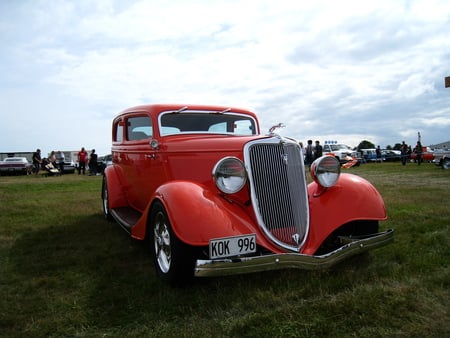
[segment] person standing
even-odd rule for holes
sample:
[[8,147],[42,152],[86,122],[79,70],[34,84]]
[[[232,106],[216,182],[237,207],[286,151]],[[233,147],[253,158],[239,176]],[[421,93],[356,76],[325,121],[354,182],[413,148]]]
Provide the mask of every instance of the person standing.
[[36,152],[33,153],[32,160],[34,168],[34,171],[35,175],[38,175],[42,161],[41,156],[41,150],[39,149],[37,149]]
[[422,146],[420,141],[417,141],[416,147],[414,149],[414,153],[416,153],[416,160],[419,166],[421,164],[422,160]]
[[314,159],[316,159],[322,156],[323,152],[323,147],[321,146],[319,141],[317,139],[315,142],[314,155]]
[[93,175],[96,176],[97,174],[98,161],[98,157],[96,153],[95,154],[95,149],[92,149],[89,160],[89,175]]
[[313,161],[313,151],[312,140],[308,140],[307,143],[307,145],[305,151],[305,161],[307,166],[310,166]]
[[405,142],[406,141],[402,141],[402,143],[400,147],[401,155],[401,161],[403,166],[406,165],[407,158],[408,154],[408,147]]
[[382,161],[382,155],[381,150],[379,144],[376,149],[376,161],[381,163]]
[[80,151],[79,153],[78,151],[78,172],[80,176],[81,172],[84,176],[86,167],[86,163],[88,156],[88,155],[84,147],[82,147]]

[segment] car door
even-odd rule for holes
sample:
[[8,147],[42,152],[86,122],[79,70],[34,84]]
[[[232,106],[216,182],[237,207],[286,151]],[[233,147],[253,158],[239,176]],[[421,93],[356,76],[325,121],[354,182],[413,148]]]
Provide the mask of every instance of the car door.
[[125,175],[129,184],[129,202],[132,207],[142,212],[147,205],[153,192],[160,183],[161,162],[157,154],[157,149],[150,147],[150,142],[154,134],[153,129],[153,122],[150,115],[144,112],[135,112],[127,116],[125,120],[125,142],[124,154],[125,160],[122,166]]

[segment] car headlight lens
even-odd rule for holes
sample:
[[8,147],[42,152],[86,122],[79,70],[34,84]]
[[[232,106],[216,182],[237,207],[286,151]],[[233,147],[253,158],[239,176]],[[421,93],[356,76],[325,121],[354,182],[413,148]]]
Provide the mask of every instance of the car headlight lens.
[[322,186],[327,188],[335,185],[340,175],[340,164],[338,160],[333,156],[322,156],[314,161],[311,166],[310,171],[311,175],[315,182]]
[[230,194],[235,193],[242,189],[246,182],[247,177],[244,165],[240,159],[233,157],[225,157],[218,162],[215,166],[212,173],[215,183],[219,190],[225,193]]

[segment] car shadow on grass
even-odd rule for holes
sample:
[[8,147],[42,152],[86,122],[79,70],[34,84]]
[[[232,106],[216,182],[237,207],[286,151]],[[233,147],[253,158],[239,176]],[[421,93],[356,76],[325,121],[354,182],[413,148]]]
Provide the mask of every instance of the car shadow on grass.
[[73,334],[92,327],[108,329],[142,323],[155,327],[177,325],[176,321],[191,317],[201,317],[205,311],[212,314],[230,311],[230,303],[265,301],[264,293],[271,292],[276,297],[285,297],[285,292],[290,292],[289,297],[301,299],[320,293],[341,292],[356,283],[355,275],[362,276],[367,275],[367,267],[372,259],[367,255],[354,258],[330,270],[318,271],[283,270],[218,278],[197,278],[188,288],[172,288],[160,282],[156,275],[146,243],[133,240],[116,224],[105,221],[99,213],[76,218],[71,224],[49,225],[41,229],[24,233],[14,244],[9,258],[18,288],[18,303],[12,305],[23,312],[21,322],[33,318],[34,322],[47,322],[48,330],[54,334]]

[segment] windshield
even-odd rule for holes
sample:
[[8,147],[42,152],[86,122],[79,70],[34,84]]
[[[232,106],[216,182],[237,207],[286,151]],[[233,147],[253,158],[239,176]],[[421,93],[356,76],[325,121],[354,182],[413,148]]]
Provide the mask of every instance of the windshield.
[[194,112],[184,111],[178,113],[170,112],[160,115],[160,122],[159,120],[161,134],[162,136],[183,133],[212,133],[242,135],[256,135],[256,124],[253,117],[241,114],[208,112]]

